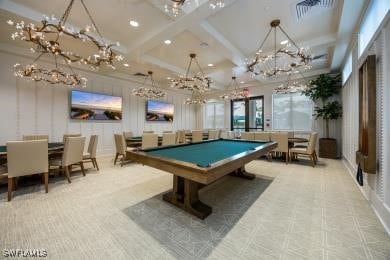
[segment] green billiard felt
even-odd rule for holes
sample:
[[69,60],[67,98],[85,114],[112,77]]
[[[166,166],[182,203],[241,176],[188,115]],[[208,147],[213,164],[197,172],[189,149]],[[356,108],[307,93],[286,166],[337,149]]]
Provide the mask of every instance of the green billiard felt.
[[231,140],[217,140],[213,141],[209,141],[184,145],[151,149],[144,151],[149,155],[178,160],[187,162],[195,164],[201,167],[207,167],[214,163],[241,153],[246,151],[253,150],[257,147],[267,143],[265,142],[259,142]]

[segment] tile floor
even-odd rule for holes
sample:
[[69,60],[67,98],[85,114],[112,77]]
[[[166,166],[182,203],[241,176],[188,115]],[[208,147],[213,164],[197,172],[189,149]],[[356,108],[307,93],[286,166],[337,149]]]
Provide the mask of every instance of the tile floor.
[[390,259],[390,238],[343,165],[341,161],[321,159],[318,167],[313,168],[305,164],[286,164],[276,161],[256,160],[246,166],[247,171],[258,174],[258,178],[253,182],[229,176],[206,188],[201,194],[201,199],[213,207],[213,214],[204,222],[162,201],[160,195],[171,188],[172,175],[138,164],[128,164],[123,167],[112,165],[112,158],[99,158],[101,172],[90,170],[85,178],[77,172],[72,177],[72,183],[68,184],[62,176],[50,178],[49,193],[45,194],[42,184],[18,188],[11,202],[6,202],[6,186],[0,186],[0,248],[45,248],[48,252],[48,259],[264,259]]

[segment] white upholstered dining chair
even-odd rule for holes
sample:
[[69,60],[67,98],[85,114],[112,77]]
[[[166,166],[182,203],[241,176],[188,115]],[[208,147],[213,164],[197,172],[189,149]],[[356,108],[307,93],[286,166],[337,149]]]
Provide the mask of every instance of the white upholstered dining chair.
[[209,130],[208,135],[208,139],[210,140],[214,139],[218,139],[219,137],[220,130],[212,129],[214,130]]
[[277,147],[272,151],[275,153],[283,153],[285,156],[285,161],[287,165],[288,163],[290,154],[289,156],[288,136],[288,133],[286,132],[271,132],[270,137],[271,141],[277,142]]
[[65,145],[65,139],[69,137],[81,137],[81,134],[64,134],[63,137],[63,142]]
[[83,154],[83,162],[91,162],[95,168],[99,171],[98,162],[97,164],[96,155],[98,139],[98,135],[91,135],[88,147],[87,152],[86,154]]
[[172,145],[176,144],[177,136],[176,138],[176,133],[163,133],[162,140],[162,146]]
[[295,157],[296,156],[302,155],[303,156],[309,157],[312,163],[312,165],[314,168],[318,161],[317,155],[315,150],[318,136],[318,132],[314,132],[310,134],[308,145],[307,147],[295,147],[290,149],[290,153]]
[[45,190],[47,194],[48,190],[48,145],[48,140],[30,140],[28,141],[19,141],[7,142],[7,151],[8,173],[8,201],[10,201],[12,197],[13,186],[15,185],[15,178],[22,176],[37,174],[44,174]]
[[49,140],[49,136],[47,135],[23,135],[23,141],[34,140]]
[[70,175],[72,171],[72,166],[78,165],[81,169],[83,175],[85,176],[83,161],[83,156],[85,141],[85,137],[66,137],[64,144],[64,150],[61,158],[57,158],[50,160],[50,166],[55,167],[64,172],[66,176],[69,184],[71,182]]
[[156,147],[158,147],[158,135],[156,134],[143,134],[142,137],[142,143],[141,147],[142,149],[146,149]]

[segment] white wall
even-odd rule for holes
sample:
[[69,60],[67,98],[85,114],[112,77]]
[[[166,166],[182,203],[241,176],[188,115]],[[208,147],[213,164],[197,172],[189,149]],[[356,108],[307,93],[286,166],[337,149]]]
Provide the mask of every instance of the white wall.
[[61,141],[64,133],[80,133],[88,138],[92,134],[99,134],[98,154],[110,154],[114,153],[113,133],[125,131],[131,131],[138,136],[144,129],[159,132],[164,130],[193,129],[195,125],[195,107],[182,104],[185,97],[182,93],[168,91],[166,101],[174,103],[175,108],[174,123],[163,123],[145,122],[145,100],[131,95],[131,89],[140,85],[131,81],[91,73],[79,72],[88,78],[88,87],[82,90],[109,94],[123,97],[123,119],[119,122],[102,122],[96,121],[90,122],[69,120],[69,94],[70,88],[62,85],[52,85],[41,82],[36,83],[17,78],[13,74],[13,65],[17,62],[23,64],[32,63],[30,59],[0,50],[0,110],[3,118],[0,124],[0,145],[4,145],[8,140],[18,140],[25,134],[49,134],[51,141]]
[[[344,112],[343,123],[343,159],[353,178],[355,177],[357,167],[355,154],[358,149],[358,129],[359,125],[358,98],[359,97],[358,72],[359,68],[368,55],[376,55],[377,61],[376,67],[377,75],[376,79],[377,85],[377,162],[378,168],[376,174],[364,174],[364,186],[360,189],[369,201],[386,228],[390,232],[390,103],[390,79],[389,75],[390,67],[390,24],[388,21],[387,25],[382,26],[378,31],[373,41],[369,46],[367,51],[358,60],[358,55],[357,44],[355,43],[352,50],[352,57],[353,63],[352,73],[350,77],[343,87],[343,108]],[[387,21],[390,20],[388,15]]]

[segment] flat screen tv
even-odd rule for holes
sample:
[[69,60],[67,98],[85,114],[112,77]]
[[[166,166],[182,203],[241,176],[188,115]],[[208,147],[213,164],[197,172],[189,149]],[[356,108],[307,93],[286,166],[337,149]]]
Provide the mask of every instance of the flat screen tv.
[[152,121],[173,122],[174,109],[174,105],[170,103],[154,100],[148,100],[146,103],[146,121]]
[[122,119],[122,97],[114,96],[103,94],[73,90],[71,91],[70,114],[70,118],[78,120],[113,120],[117,121]]

